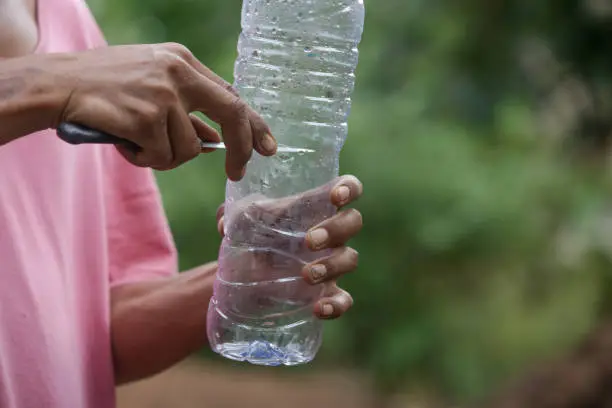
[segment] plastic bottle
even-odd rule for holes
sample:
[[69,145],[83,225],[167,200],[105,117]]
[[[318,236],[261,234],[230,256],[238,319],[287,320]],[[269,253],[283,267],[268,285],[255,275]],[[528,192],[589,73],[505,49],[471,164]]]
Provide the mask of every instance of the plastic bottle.
[[[235,87],[243,99],[265,118],[280,145],[311,149],[311,153],[280,153],[269,159],[255,153],[248,165],[244,180],[227,183],[225,209],[225,236],[219,254],[220,265],[208,314],[208,337],[212,350],[228,358],[263,365],[294,365],[310,362],[315,356],[322,341],[322,324],[313,314],[314,303],[322,296],[323,285],[311,286],[303,279],[301,271],[305,264],[326,254],[309,251],[304,245],[305,231],[336,212],[329,202],[329,190],[323,188],[338,176],[339,153],[347,136],[347,125],[358,57],[357,47],[361,39],[365,13],[363,0],[244,0],[242,11],[242,32],[238,45],[239,54],[235,66]],[[319,194],[302,193],[318,188]]]

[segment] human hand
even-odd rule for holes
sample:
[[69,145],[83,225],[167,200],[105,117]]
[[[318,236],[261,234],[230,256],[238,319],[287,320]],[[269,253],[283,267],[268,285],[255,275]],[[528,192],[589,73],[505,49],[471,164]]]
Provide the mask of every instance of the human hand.
[[[315,257],[319,251],[324,251],[325,255],[314,260],[303,266],[302,271],[305,280],[312,285],[323,283],[325,287],[323,296],[315,305],[314,313],[320,318],[331,319],[339,317],[349,310],[353,303],[352,295],[337,286],[338,279],[356,269],[358,265],[358,252],[347,245],[347,242],[361,230],[363,223],[361,213],[355,209],[346,209],[310,228],[305,237],[305,244]],[[239,222],[252,223],[262,217],[262,211],[267,219],[270,214],[280,221],[306,214],[312,208],[321,209],[321,202],[337,208],[341,208],[355,201],[362,195],[363,189],[361,182],[355,176],[343,176],[322,187],[291,197],[275,200],[265,200],[252,207],[241,208],[233,211],[243,211],[244,215]],[[223,205],[217,210],[217,224],[219,233],[223,236],[225,229],[224,221],[225,209]],[[242,225],[241,229],[248,230],[249,225]]]
[[261,117],[241,100],[231,86],[196,59],[186,47],[178,44],[164,44],[117,46],[70,54],[57,54],[51,56],[47,69],[52,73],[54,82],[64,91],[63,109],[58,113],[56,126],[61,122],[70,122],[87,126],[132,141],[141,148],[136,153],[123,146],[117,147],[123,156],[135,165],[162,170],[171,169],[195,157],[202,152],[200,141],[221,142],[220,134],[191,112],[202,112],[221,126],[224,141],[227,147],[226,170],[229,179],[236,181],[242,178],[253,149],[265,156],[274,155],[277,145],[268,127]]

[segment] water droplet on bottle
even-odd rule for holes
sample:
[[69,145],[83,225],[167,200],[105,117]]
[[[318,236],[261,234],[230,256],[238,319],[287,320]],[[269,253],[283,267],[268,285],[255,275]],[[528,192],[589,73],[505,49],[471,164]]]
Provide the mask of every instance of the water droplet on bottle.
[[252,56],[255,57],[259,57],[260,54],[258,50],[253,50],[252,52]]
[[313,51],[312,47],[308,46],[304,47],[304,52],[307,53],[311,53]]

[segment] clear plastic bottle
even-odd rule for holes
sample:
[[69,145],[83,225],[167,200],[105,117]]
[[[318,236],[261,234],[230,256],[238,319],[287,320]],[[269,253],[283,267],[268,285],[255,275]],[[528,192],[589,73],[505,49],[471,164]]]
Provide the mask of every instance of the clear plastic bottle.
[[[309,251],[303,243],[308,229],[334,214],[335,210],[329,203],[329,190],[324,188],[338,176],[338,156],[347,135],[347,125],[358,57],[357,47],[361,39],[365,13],[363,0],[244,0],[242,12],[242,32],[238,45],[239,55],[235,65],[235,86],[243,99],[265,118],[280,145],[311,149],[311,153],[280,153],[269,159],[255,153],[248,165],[246,176],[239,182],[228,182],[226,191],[225,236],[219,255],[220,264],[208,317],[208,336],[212,349],[227,358],[264,365],[294,365],[309,362],[315,357],[322,341],[322,324],[313,314],[314,303],[321,297],[323,287],[306,284],[301,272],[304,265],[325,254]],[[320,193],[305,193],[315,190]]]

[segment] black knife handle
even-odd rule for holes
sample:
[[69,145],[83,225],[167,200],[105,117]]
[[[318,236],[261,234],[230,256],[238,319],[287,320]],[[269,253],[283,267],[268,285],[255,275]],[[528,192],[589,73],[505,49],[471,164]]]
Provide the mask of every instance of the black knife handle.
[[57,133],[60,138],[67,143],[75,145],[84,144],[120,144],[125,146],[132,151],[137,152],[141,150],[138,145],[128,140],[79,124],[68,122],[61,122],[57,129]]

